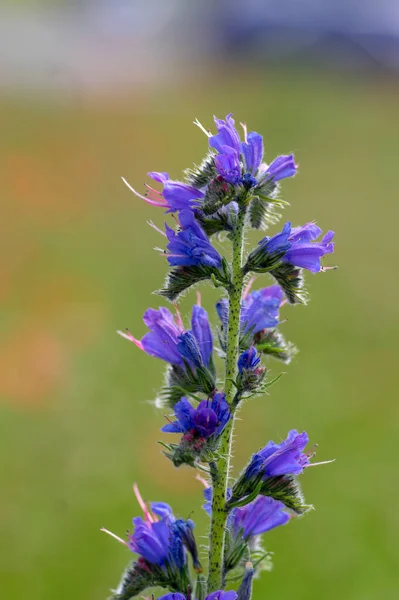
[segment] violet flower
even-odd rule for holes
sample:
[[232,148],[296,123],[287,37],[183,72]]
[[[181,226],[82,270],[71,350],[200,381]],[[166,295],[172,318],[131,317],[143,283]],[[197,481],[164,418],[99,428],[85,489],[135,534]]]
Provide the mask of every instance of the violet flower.
[[181,230],[176,232],[166,224],[166,234],[169,241],[167,248],[168,252],[167,259],[171,266],[201,266],[219,268],[222,263],[222,258],[210,242],[208,237],[198,223],[192,211],[188,210],[184,210],[179,213],[179,219]]
[[169,433],[181,433],[187,436],[207,439],[213,435],[217,436],[221,433],[230,418],[231,414],[223,393],[216,393],[212,399],[201,401],[195,409],[187,399],[183,397],[175,406],[174,409],[176,420],[162,427],[161,431]]

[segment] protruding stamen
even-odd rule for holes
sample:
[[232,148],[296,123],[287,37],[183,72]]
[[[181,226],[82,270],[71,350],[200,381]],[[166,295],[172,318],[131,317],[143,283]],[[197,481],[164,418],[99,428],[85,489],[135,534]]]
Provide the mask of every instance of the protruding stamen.
[[153,524],[154,520],[154,519],[147,507],[141,496],[136,483],[134,483],[133,486],[133,490],[140,507],[142,510],[144,514],[145,520]]
[[210,131],[205,129],[205,127],[201,124],[197,118],[192,122],[197,126],[204,132],[207,137],[209,137],[211,136],[211,132]]
[[125,332],[118,330],[117,333],[126,339],[132,342],[141,350],[143,350],[143,347],[141,341],[136,339],[127,328],[126,332]]
[[145,185],[147,188],[149,190],[157,195],[162,197],[162,193],[158,190],[157,190],[148,184],[146,182]]
[[177,303],[174,303],[173,305],[175,309],[176,313],[176,319],[178,327],[183,331],[184,331],[184,326],[180,311]]
[[198,290],[196,293],[197,301],[197,305],[200,306],[201,306],[201,294]]
[[242,123],[240,122],[241,127],[243,128],[244,136],[244,141],[247,145],[248,142],[247,141],[247,127],[245,123]]
[[197,473],[195,479],[202,483],[205,488],[206,489],[210,487],[208,482],[202,477],[201,476],[201,475]]
[[327,464],[329,464],[335,462],[336,459],[330,459],[332,460],[323,461],[315,463],[310,463],[306,465],[306,468]]
[[162,230],[151,221],[147,221],[147,224],[151,227],[156,231],[165,237],[167,237],[165,232]]
[[102,528],[99,530],[106,533],[118,541],[122,544],[126,546],[128,546],[128,543],[124,540],[112,532],[106,529],[106,528]]
[[321,266],[321,272],[325,272],[331,270],[337,270],[338,268],[337,264],[336,266]]
[[144,196],[139,193],[128,183],[124,177],[121,177],[122,180],[129,189],[137,196],[149,204],[155,206],[163,207],[164,209],[168,205],[164,202],[159,202],[150,199],[145,196]]
[[252,277],[249,281],[244,290],[243,294],[243,298],[244,300],[249,293],[256,278],[254,277]]

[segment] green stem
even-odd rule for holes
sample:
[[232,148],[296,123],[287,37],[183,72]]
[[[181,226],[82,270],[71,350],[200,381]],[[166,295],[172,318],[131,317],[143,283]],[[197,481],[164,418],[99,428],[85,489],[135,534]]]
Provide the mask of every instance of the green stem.
[[[211,470],[213,489],[212,512],[210,539],[208,588],[208,594],[222,588],[223,576],[223,567],[225,536],[225,529],[228,512],[226,508],[226,495],[230,464],[231,446],[234,421],[234,413],[224,430],[221,437],[219,451],[220,457]],[[232,263],[232,280],[229,292],[229,319],[227,339],[225,383],[224,389],[227,403],[232,407],[235,391],[234,383],[237,373],[237,366],[239,339],[241,305],[243,286],[242,259],[243,251],[243,241],[245,217],[245,208],[241,207],[232,241],[233,250]]]

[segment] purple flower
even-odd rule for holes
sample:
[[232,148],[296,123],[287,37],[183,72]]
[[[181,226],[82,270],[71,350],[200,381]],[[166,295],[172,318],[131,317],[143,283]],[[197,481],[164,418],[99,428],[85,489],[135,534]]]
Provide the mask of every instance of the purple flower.
[[268,166],[263,175],[262,180],[271,179],[276,182],[284,178],[292,177],[296,174],[297,168],[294,159],[294,154],[288,155],[282,155],[278,157]]
[[[237,593],[233,591],[224,591],[220,590],[210,594],[206,596],[205,600],[237,600]],[[178,593],[168,593],[157,600],[187,600],[186,596],[182,594]]]
[[165,208],[167,213],[188,209],[192,209],[198,205],[200,200],[204,197],[204,192],[198,189],[181,182],[170,180],[167,172],[149,172],[148,176],[163,185],[163,189],[162,193],[158,191],[146,184],[147,190],[145,197],[139,193],[123,178],[124,182],[131,191],[150,205]]
[[230,418],[230,410],[223,393],[216,393],[212,399],[201,401],[196,408],[192,407],[191,403],[184,397],[175,405],[174,409],[176,421],[169,423],[162,428],[161,431],[171,433],[180,433],[197,438],[208,438],[213,435],[219,435],[226,425]]
[[251,345],[251,347],[243,352],[240,356],[237,363],[239,372],[242,374],[244,370],[251,370],[251,371],[256,369],[260,363],[260,357],[255,347]]
[[244,157],[246,167],[247,171],[255,176],[262,162],[263,156],[263,139],[261,135],[255,132],[248,133],[246,142],[241,144],[241,150]]
[[[278,324],[279,316],[279,309],[283,299],[283,293],[279,285],[273,285],[260,290],[256,290],[246,295],[242,302],[240,322],[241,322],[241,333],[244,334],[248,332],[255,334],[265,329],[275,328]],[[224,328],[227,329],[228,319],[228,300],[224,297],[216,305],[217,312]]]
[[255,334],[265,329],[275,328],[278,324],[279,316],[279,309],[283,299],[283,293],[279,285],[273,285],[268,287],[257,290],[250,293],[243,299],[241,313],[241,327],[244,333],[250,331]]
[[[237,539],[242,538],[247,542],[256,536],[260,535],[278,526],[286,524],[290,518],[289,514],[284,511],[284,504],[269,497],[259,496],[244,507],[237,507],[232,509],[229,515],[227,523],[230,532],[233,538]],[[212,513],[212,487],[207,487],[204,491],[204,495],[206,502],[203,507],[210,517]],[[231,498],[231,490],[227,489],[227,499]]]
[[290,519],[289,514],[284,511],[284,504],[269,497],[258,496],[254,501],[243,507],[233,509],[232,522],[231,528],[236,537],[240,535],[247,541],[251,538],[264,533],[278,526],[286,524]]
[[149,355],[159,358],[173,365],[184,367],[186,362],[191,368],[195,369],[203,365],[210,367],[213,347],[213,339],[206,311],[201,306],[193,305],[191,324],[192,330],[184,331],[182,324],[176,324],[174,317],[167,308],[162,307],[157,310],[151,308],[146,311],[143,318],[144,322],[150,330],[140,341],[129,333],[117,332],[143,350]]
[[306,432],[298,433],[298,430],[291,430],[285,440],[279,444],[270,441],[265,447],[253,456],[245,471],[244,478],[250,479],[261,475],[263,480],[271,477],[293,475],[297,475],[303,472],[304,468],[309,465],[309,457],[303,451],[309,440]]
[[265,237],[259,244],[263,252],[267,255],[281,255],[280,260],[297,267],[303,268],[315,273],[321,271],[321,266],[320,259],[326,254],[334,252],[334,245],[332,241],[335,232],[330,231],[318,242],[314,241],[321,235],[321,229],[313,223],[308,223],[301,227],[292,228],[291,223],[287,222],[284,226],[282,232],[272,237]]
[[239,597],[235,591],[224,591],[220,590],[212,593],[208,595],[205,599],[206,600],[235,600]]
[[215,123],[219,134],[209,137],[209,143],[210,147],[218,151],[219,154],[214,157],[215,165],[218,172],[225,181],[234,185],[239,183],[241,179],[241,171],[240,152],[241,146],[240,137],[235,127],[235,123],[231,113],[223,120],[215,118]]
[[176,232],[166,224],[166,234],[169,241],[167,248],[168,252],[167,259],[171,266],[204,266],[217,268],[221,266],[222,260],[220,255],[214,248],[203,230],[196,220],[193,212],[189,210],[184,210],[179,213],[179,219],[181,230]]
[[219,174],[224,180],[233,185],[238,184],[241,180],[241,166],[239,156],[235,150],[227,146],[223,147],[223,153],[215,156],[214,160],[216,168]]
[[319,242],[314,241],[322,234],[322,230],[313,223],[308,223],[301,227],[292,228],[289,241],[291,245],[282,260],[295,266],[303,268],[315,273],[321,271],[321,265],[320,260],[325,254],[334,253],[334,244],[332,240],[334,236],[334,232],[330,230]]
[[225,146],[235,150],[238,155],[240,152],[240,137],[235,127],[235,122],[232,117],[232,113],[227,115],[225,120],[218,119],[214,117],[215,124],[219,134],[209,137],[209,146],[215,149],[221,154],[223,154]]

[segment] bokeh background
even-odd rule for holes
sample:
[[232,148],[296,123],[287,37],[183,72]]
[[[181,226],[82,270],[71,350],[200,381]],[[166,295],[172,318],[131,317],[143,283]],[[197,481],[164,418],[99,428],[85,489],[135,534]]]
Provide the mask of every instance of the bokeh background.
[[[129,327],[139,338],[145,331],[141,318],[145,308],[163,304],[153,293],[165,277],[166,263],[152,248],[162,242],[145,221],[152,219],[161,227],[165,216],[139,200],[122,185],[121,174],[140,190],[148,170],[167,170],[175,177],[205,154],[206,138],[192,123],[195,117],[211,128],[213,113],[221,117],[230,112],[264,135],[267,159],[293,151],[300,165],[299,176],[283,185],[283,196],[292,204],[286,214],[296,225],[315,218],[322,228],[336,230],[336,253],[329,264],[339,264],[339,270],[307,278],[312,297],[308,307],[284,307],[284,333],[301,351],[289,368],[270,362],[271,374],[287,373],[268,395],[245,404],[236,432],[235,473],[244,465],[249,455],[270,439],[281,440],[290,428],[306,429],[318,448],[318,460],[337,458],[334,464],[307,471],[302,482],[306,497],[317,510],[266,536],[266,547],[275,553],[275,568],[256,584],[254,598],[313,600],[390,600],[398,597],[398,419],[397,386],[398,294],[397,257],[399,97],[399,10],[397,2],[258,0],[192,3],[176,0],[108,0],[41,2],[21,0],[0,5],[0,147],[1,199],[0,272],[1,332],[0,350],[1,598],[37,600],[94,600],[105,598],[130,558],[125,548],[99,532],[101,525],[123,535],[138,510],[130,485],[138,480],[144,498],[172,502],[176,513],[197,520],[198,540],[204,544],[207,524],[200,507],[202,490],[191,469],[174,470],[156,445],[165,416],[151,404],[163,379],[163,366],[117,336],[115,329]],[[218,294],[208,286],[203,293],[204,304],[211,312]],[[181,306],[187,317],[195,293],[188,294]]]

